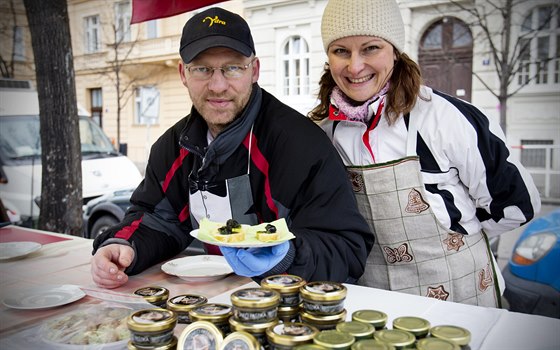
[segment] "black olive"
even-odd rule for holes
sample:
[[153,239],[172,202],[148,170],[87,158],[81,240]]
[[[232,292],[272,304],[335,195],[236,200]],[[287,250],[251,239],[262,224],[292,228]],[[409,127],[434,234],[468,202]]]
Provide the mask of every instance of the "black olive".
[[230,219],[226,221],[226,226],[230,228],[237,228],[242,226],[237,222],[237,221],[233,219]]
[[278,231],[277,230],[275,226],[271,224],[267,224],[265,227],[266,231],[270,233],[274,233]]

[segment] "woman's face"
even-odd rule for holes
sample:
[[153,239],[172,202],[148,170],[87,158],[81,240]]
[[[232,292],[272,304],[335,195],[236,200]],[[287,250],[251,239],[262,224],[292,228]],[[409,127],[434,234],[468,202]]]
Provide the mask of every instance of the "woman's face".
[[392,45],[383,39],[371,36],[352,36],[342,38],[332,42],[328,49],[328,61],[331,73],[338,87],[351,99],[358,102],[363,102],[369,99],[380,91],[385,85],[391,76],[396,58],[396,54]]

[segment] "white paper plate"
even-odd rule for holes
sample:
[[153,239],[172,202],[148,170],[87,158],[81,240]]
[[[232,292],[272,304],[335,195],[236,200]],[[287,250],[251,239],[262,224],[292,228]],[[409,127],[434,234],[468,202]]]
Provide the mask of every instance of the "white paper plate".
[[3,304],[8,307],[16,309],[39,309],[55,307],[71,303],[83,298],[86,294],[77,286],[71,285],[61,285],[63,286],[45,287],[38,287],[31,290],[27,290],[18,292],[13,295],[8,297],[3,300]]
[[204,282],[211,281],[223,278],[229,274],[234,272],[223,256],[215,255],[199,255],[195,256],[185,257],[172,260],[167,262],[161,266],[162,271],[170,275],[176,276],[186,281],[193,282]]
[[191,236],[205,243],[217,246],[221,246],[239,248],[251,248],[268,247],[278,245],[289,240],[294,237],[290,237],[285,239],[281,239],[270,242],[253,242],[249,243],[245,242],[234,242],[230,243],[226,242],[222,242],[215,240],[202,237],[198,237],[199,229],[195,229],[190,232]]
[[41,244],[34,242],[21,241],[23,242],[12,242],[0,243],[0,260],[4,260],[16,258],[20,258],[28,255],[40,249],[42,246]]

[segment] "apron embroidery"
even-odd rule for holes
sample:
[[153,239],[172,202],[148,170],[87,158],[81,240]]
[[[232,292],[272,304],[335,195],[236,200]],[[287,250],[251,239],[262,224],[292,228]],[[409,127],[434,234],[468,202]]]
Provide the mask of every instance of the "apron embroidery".
[[482,292],[486,291],[489,287],[493,285],[493,274],[490,268],[490,264],[487,264],[486,267],[479,271],[479,290]]
[[382,247],[386,254],[386,261],[392,264],[396,262],[410,262],[413,260],[413,256],[408,252],[408,243],[404,243],[396,248],[386,247],[388,246]]
[[463,238],[463,235],[459,233],[448,233],[446,238],[442,242],[447,246],[447,250],[450,251],[452,250],[459,251],[460,248],[465,245]]
[[362,175],[355,172],[351,171],[347,172],[349,178],[354,192],[363,192],[364,182]]
[[413,188],[409,193],[408,196],[408,203],[405,209],[406,213],[413,213],[418,214],[428,209],[429,208],[429,204],[423,200],[422,196],[420,192]]
[[437,287],[428,287],[428,291],[427,292],[426,297],[428,297],[440,300],[445,301],[449,298],[449,293],[445,291],[445,290],[442,284]]

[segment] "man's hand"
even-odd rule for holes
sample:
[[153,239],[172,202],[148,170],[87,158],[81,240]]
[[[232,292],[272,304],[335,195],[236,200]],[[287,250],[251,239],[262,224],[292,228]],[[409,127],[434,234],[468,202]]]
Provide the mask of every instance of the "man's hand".
[[128,281],[128,276],[123,272],[132,262],[134,258],[134,251],[132,247],[120,244],[111,244],[106,246],[99,248],[91,261],[91,272],[93,281],[100,287],[112,289],[122,285]]

